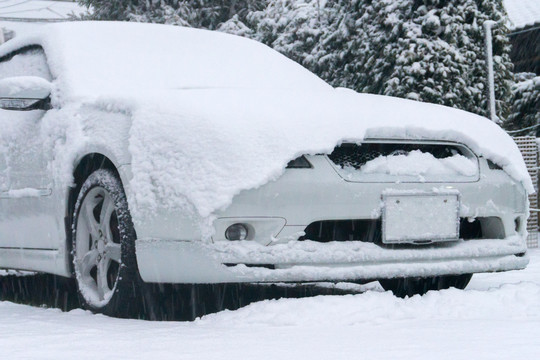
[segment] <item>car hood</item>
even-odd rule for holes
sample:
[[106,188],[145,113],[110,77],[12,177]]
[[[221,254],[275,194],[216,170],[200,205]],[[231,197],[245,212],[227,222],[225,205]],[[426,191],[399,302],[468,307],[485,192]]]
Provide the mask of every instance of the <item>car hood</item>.
[[486,157],[499,165],[530,192],[534,190],[522,157],[514,141],[498,125],[483,117],[448,107],[377,95],[361,94],[345,89],[313,91],[265,90],[213,88],[209,89],[174,89],[140,99],[107,97],[100,98],[95,103],[107,110],[115,109],[130,113],[133,119],[129,142],[133,175],[131,186],[133,193],[132,203],[137,210],[153,212],[158,206],[188,208],[200,216],[207,217],[217,210],[225,208],[240,191],[255,188],[276,179],[283,173],[288,162],[302,154],[330,153],[335,146],[345,141],[361,142],[367,138],[423,139],[453,141],[465,144],[478,155]]

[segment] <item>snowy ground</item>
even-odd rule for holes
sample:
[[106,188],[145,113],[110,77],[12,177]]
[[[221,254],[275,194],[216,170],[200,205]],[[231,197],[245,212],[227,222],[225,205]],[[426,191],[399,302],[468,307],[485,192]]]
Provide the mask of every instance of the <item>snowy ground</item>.
[[68,359],[104,358],[157,359],[356,359],[360,358],[369,359],[538,359],[540,352],[540,250],[531,250],[531,265],[524,271],[475,275],[466,291],[450,290],[429,293],[422,297],[399,299],[383,291],[374,283],[362,287],[363,293],[355,294],[259,301],[234,311],[228,310],[206,316],[193,322],[156,322],[115,319],[89,313],[78,309],[67,312],[0,301],[0,357],[4,359]]

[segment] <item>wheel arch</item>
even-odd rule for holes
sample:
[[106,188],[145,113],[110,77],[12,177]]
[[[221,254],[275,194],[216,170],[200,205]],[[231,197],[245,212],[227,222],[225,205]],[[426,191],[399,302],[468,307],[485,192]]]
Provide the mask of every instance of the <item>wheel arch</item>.
[[71,227],[73,220],[73,213],[75,204],[80,190],[84,182],[91,173],[99,169],[107,169],[112,171],[120,180],[123,186],[122,177],[119,170],[120,166],[116,164],[107,156],[99,152],[92,152],[82,156],[75,162],[72,175],[73,177],[73,185],[68,188],[66,199],[64,221],[66,240],[67,260],[70,273],[73,274],[72,251],[72,231]]

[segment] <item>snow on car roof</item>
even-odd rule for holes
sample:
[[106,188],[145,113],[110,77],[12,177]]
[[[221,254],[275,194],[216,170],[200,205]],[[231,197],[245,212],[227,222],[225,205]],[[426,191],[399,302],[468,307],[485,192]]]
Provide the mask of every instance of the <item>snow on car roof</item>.
[[[44,48],[54,77],[53,106],[74,109],[73,119],[79,119],[80,113],[73,104],[90,104],[105,112],[122,112],[132,116],[129,144],[132,170],[130,205],[134,214],[151,213],[158,207],[194,209],[194,213],[205,218],[230,204],[234,196],[243,190],[256,188],[282,175],[287,162],[302,154],[330,153],[336,145],[345,140],[360,142],[366,138],[387,138],[445,140],[464,143],[479,155],[487,157],[501,166],[530,192],[534,190],[521,155],[514,141],[498,126],[486,118],[448,107],[377,95],[359,94],[349,89],[334,89],[302,67],[262,44],[236,36],[202,30],[152,24],[95,22],[51,24],[46,30],[32,37],[11,40],[0,47],[0,56],[25,45],[40,43]],[[59,159],[76,148],[59,148]]]
[[[312,89],[329,87],[326,83],[296,63],[289,61],[282,55],[260,43],[240,37],[217,32],[174,26],[119,22],[71,22],[48,25],[37,35],[15,40],[6,48],[13,48],[21,44],[35,42],[43,46],[48,57],[53,75],[63,82],[62,86],[72,96],[90,97],[96,94],[119,94],[123,95],[147,93],[159,89],[226,88],[230,87],[251,88],[299,88]],[[0,54],[7,52],[2,49]]]

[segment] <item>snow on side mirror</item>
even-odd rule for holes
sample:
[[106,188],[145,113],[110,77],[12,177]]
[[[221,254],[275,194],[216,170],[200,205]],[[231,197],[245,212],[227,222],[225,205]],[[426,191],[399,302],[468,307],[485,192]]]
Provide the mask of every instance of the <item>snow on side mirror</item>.
[[32,110],[46,110],[50,109],[50,97],[52,86],[50,82],[40,77],[30,76],[19,76],[17,77],[11,77],[0,80],[0,109],[25,111]]

